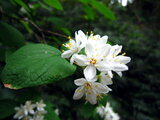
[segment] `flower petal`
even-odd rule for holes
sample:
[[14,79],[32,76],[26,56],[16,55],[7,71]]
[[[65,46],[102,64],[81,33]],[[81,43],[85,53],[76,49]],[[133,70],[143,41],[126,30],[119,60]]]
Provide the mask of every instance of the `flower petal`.
[[108,75],[101,75],[101,83],[105,85],[109,85],[113,84],[113,82],[110,76]]
[[131,60],[131,58],[129,57],[120,55],[120,56],[115,57],[114,61],[116,62],[116,61],[120,63],[126,64],[130,62]]
[[76,55],[75,54],[74,59],[79,66],[86,66],[86,65],[88,61],[86,56],[84,55]]
[[113,71],[119,72],[128,70],[128,66],[127,66],[124,64],[120,64],[116,63],[118,64],[114,64]]
[[112,78],[113,78],[113,74],[112,71],[108,71],[108,75]]
[[111,47],[109,55],[111,56],[115,56],[119,54],[121,52],[122,46],[116,45],[115,45]]
[[73,54],[71,58],[70,59],[70,63],[73,64],[75,60],[75,56],[78,54]]
[[103,61],[99,62],[95,65],[98,70],[102,72],[106,72],[112,69],[112,65],[105,62],[106,61]]
[[64,51],[61,55],[62,58],[68,58],[74,53],[70,50],[66,50],[68,51]]
[[80,99],[84,94],[84,87],[82,86],[83,87],[78,87],[75,91],[74,96],[73,94],[73,99],[76,100]]
[[94,81],[92,80],[95,79],[96,75],[96,68],[92,65],[87,66],[84,70],[84,75],[86,79],[86,80],[90,81]]
[[95,82],[93,87],[95,87],[92,89],[95,89],[97,93],[102,94],[100,93],[104,93],[104,94],[109,92],[110,91],[112,90],[107,86],[97,82]]
[[74,81],[75,85],[80,86],[84,85],[86,82],[87,81],[83,78],[79,78],[81,79],[77,79]]
[[115,72],[121,77],[122,77],[122,72]]
[[104,36],[100,38],[102,39],[99,41],[103,44],[106,44],[108,39],[108,36]]
[[97,102],[97,97],[95,93],[93,92],[89,92],[91,93],[86,93],[86,100],[90,102],[92,104],[96,104]]
[[92,58],[94,55],[94,51],[95,53],[94,47],[91,42],[87,42],[85,47],[85,51],[87,55],[88,58]]

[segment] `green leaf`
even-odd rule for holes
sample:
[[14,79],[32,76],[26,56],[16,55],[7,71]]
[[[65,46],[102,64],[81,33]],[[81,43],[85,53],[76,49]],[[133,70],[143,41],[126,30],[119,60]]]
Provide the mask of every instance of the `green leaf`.
[[58,1],[60,0],[44,0],[45,3],[50,6],[57,9],[58,10],[63,10],[63,8],[60,2]]
[[95,0],[91,0],[91,3],[90,4],[98,11],[102,14],[105,16],[103,17],[113,20],[115,20],[115,16],[111,10],[106,6],[102,3],[99,2]]
[[80,114],[85,118],[87,119],[88,118],[92,117],[95,109],[97,107],[92,105],[91,106],[88,102],[86,105],[85,103],[82,107],[81,105],[81,109],[79,110],[79,114]]
[[87,15],[87,19],[92,20],[94,20],[95,16],[94,11],[92,10],[93,9],[88,6],[83,6],[83,10],[86,14]]
[[94,8],[100,13],[103,15],[104,15],[104,17],[108,19],[115,20],[116,18],[114,14],[107,6],[100,2],[96,0],[79,0],[80,2],[86,5],[89,4],[90,5]]
[[57,49],[48,45],[42,44],[29,44],[31,45],[27,45],[21,48],[14,53],[7,59],[7,63],[2,73],[2,80],[6,87],[16,89],[33,86],[51,83],[58,80],[62,79],[69,76],[69,75],[73,74],[76,68],[74,65],[72,65],[66,60],[61,57],[61,52]]
[[60,119],[56,114],[53,108],[53,104],[49,103],[47,103],[46,106],[45,111],[46,109],[47,113],[45,116],[45,120],[60,120]]
[[20,33],[17,29],[10,25],[6,23],[2,22],[0,22],[0,42],[5,46],[9,46],[14,47],[12,46],[16,47],[20,47],[24,45],[25,45],[25,41],[24,37],[21,32]]
[[14,0],[17,4],[24,8],[26,11],[31,12],[30,8],[21,0]]
[[15,100],[6,99],[2,99],[4,100],[0,100],[0,119],[2,119],[11,115],[14,113],[15,113],[14,107],[15,108],[17,106],[17,102],[13,101]]

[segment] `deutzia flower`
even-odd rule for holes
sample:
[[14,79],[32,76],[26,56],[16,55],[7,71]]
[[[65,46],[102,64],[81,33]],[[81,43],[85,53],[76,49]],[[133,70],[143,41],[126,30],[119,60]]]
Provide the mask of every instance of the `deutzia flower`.
[[103,45],[99,45],[96,47],[90,42],[88,42],[85,47],[85,49],[86,55],[75,55],[75,60],[77,65],[78,64],[80,66],[88,66],[85,68],[87,72],[91,72],[94,71],[95,73],[96,69],[96,67],[99,71],[106,70],[104,71],[110,70],[110,66],[108,65],[109,66],[104,66],[104,62],[103,59],[105,55],[109,52],[109,46],[111,46],[107,44]]
[[101,94],[105,94],[109,92],[110,91],[112,90],[107,86],[100,83],[96,82],[97,78],[96,77],[96,73],[92,72],[94,73],[89,73],[84,70],[84,74],[85,78],[76,79],[74,82],[77,86],[79,86],[76,90],[74,94],[73,99],[77,100],[81,98],[81,97],[85,95],[86,96],[86,100],[90,102],[92,104],[96,104],[97,102],[97,97],[101,95]]
[[101,106],[97,107],[97,113],[101,116],[99,117],[104,118],[104,120],[119,120],[120,118],[118,114],[113,111],[110,105],[111,104],[107,102],[106,106],[104,107],[105,106]]
[[34,110],[33,110],[35,107],[35,105],[30,102],[32,101],[26,101],[25,105],[24,106],[24,111],[25,115],[28,115],[30,112],[30,114],[34,114]]
[[15,119],[19,119],[19,120],[23,118],[25,115],[24,110],[24,106],[21,105],[20,107],[15,107],[15,111],[17,112],[14,116],[13,118]]
[[36,104],[32,104],[31,101],[26,101],[25,105],[21,105],[20,107],[15,107],[15,109],[17,112],[14,116],[13,118],[15,119],[24,120],[43,120],[44,118],[44,114],[48,111],[45,111],[44,107],[46,106],[43,102],[43,100],[39,101],[41,102],[36,102]]
[[121,52],[122,46],[116,45],[113,46],[111,46],[108,55],[107,53],[104,59],[104,66],[110,66],[110,70],[104,69],[102,71],[107,73],[112,79],[113,76],[112,71],[115,71],[121,78],[122,74],[122,73],[120,72],[128,70],[128,66],[126,64],[130,62],[131,58],[126,56],[123,55],[125,54],[119,55],[117,55]]
[[89,36],[87,41],[92,43],[93,45],[94,46],[103,45],[107,43],[108,37],[109,36],[105,36],[101,37],[100,35],[93,35],[93,33]]
[[[74,53],[75,54],[76,54],[80,52],[83,47],[84,49],[84,43],[86,42],[83,42],[87,40],[87,36],[80,30],[77,32],[75,32],[75,40],[71,39],[70,39],[68,43],[64,45],[67,49],[68,47],[68,50],[63,52],[61,56],[64,58],[69,58],[71,57],[71,58],[71,63],[75,62],[74,61]],[[71,56],[73,55],[73,56],[72,58]]]
[[104,84],[105,85],[109,85],[113,84],[111,77],[107,74],[102,72],[101,73],[99,76],[100,78],[100,83]]
[[[64,45],[70,50],[65,51],[62,55],[63,58],[70,58],[70,63],[72,64],[74,63],[79,66],[84,67],[84,74],[85,78],[78,79],[73,82],[78,86],[79,86],[76,90],[73,97],[75,99],[79,99],[83,96],[85,95],[87,101],[88,101],[92,104],[96,104],[97,100],[97,96],[98,97],[102,94],[108,93],[108,92],[112,90],[106,85],[110,85],[114,82],[112,82],[113,75],[112,71],[116,72],[121,78],[122,76],[122,72],[128,70],[128,66],[126,64],[130,62],[131,58],[126,56],[124,56],[124,54],[120,55],[120,54],[122,47],[121,45],[113,45],[113,46],[107,43],[108,37],[107,35],[101,37],[100,35],[93,35],[93,33],[85,35],[82,31],[79,31],[75,33],[75,40],[70,40],[69,44]],[[98,81],[96,75],[97,71],[100,72],[98,79]]]
[[46,103],[45,105],[42,99],[40,102],[36,102],[37,110],[40,111],[45,111],[44,108],[45,106],[46,108]]

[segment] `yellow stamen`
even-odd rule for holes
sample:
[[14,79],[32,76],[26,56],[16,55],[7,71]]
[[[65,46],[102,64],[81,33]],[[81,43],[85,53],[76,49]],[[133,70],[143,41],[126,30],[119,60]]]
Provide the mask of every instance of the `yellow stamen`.
[[69,41],[71,38],[69,35],[68,37]]
[[91,58],[90,61],[91,64],[96,64],[97,60],[93,58]]
[[123,56],[127,55],[126,54],[125,51],[122,55]]
[[85,85],[85,88],[88,89],[92,89],[92,87],[90,83],[88,81]]

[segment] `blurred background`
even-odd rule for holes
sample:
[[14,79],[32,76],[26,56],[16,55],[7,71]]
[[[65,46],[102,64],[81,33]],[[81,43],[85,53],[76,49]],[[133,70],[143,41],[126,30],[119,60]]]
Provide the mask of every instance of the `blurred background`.
[[[109,86],[113,89],[105,98],[100,101],[100,104],[105,104],[108,100],[116,113],[120,114],[121,120],[160,120],[160,76],[159,72],[160,64],[160,44],[159,40],[160,36],[160,0],[83,0],[0,0],[0,72],[2,71],[6,63],[7,58],[15,51],[26,44],[33,43],[41,43],[48,44],[57,48],[60,49],[62,44],[67,41],[68,36],[74,37],[75,31],[81,30],[89,33],[92,31],[96,34],[105,35],[109,35],[109,42],[112,44],[118,44],[123,45],[123,52],[126,52],[126,55],[131,57],[132,61],[128,64],[129,68],[129,71],[123,73],[123,77],[115,76],[113,80],[114,85]],[[0,119],[11,120],[15,112],[14,107],[23,103],[27,100],[31,100],[35,101],[40,98],[50,102],[53,104],[52,108],[54,109],[59,108],[59,119],[53,116],[54,120],[62,119],[63,120],[102,120],[96,113],[95,110],[96,105],[84,104],[86,100],[73,101],[72,96],[76,87],[72,81],[83,76],[81,68],[77,68],[76,74],[52,84],[17,90],[12,90],[5,88],[1,82],[0,88]]]

